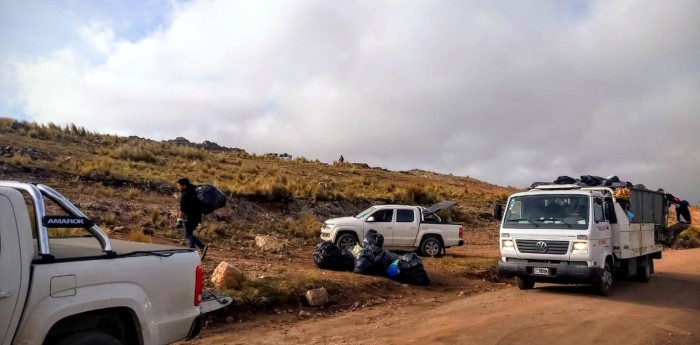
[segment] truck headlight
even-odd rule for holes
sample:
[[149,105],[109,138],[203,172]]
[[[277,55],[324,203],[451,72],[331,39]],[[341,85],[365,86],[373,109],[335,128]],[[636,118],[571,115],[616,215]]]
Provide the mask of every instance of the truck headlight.
[[573,245],[573,249],[572,253],[587,253],[588,251],[588,243],[586,242],[574,242]]
[[334,225],[335,224],[329,223],[324,223],[322,227],[322,229],[331,229]]
[[505,240],[502,240],[502,250],[507,251],[514,251],[514,241],[509,239]]

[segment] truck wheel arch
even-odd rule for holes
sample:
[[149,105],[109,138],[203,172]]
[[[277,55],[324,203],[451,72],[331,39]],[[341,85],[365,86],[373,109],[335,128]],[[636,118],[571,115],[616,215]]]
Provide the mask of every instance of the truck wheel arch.
[[343,239],[343,237],[352,236],[357,244],[358,242],[359,244],[359,237],[356,231],[344,229],[345,230],[339,230],[337,234],[334,242],[337,246],[341,247],[341,242]]
[[73,333],[60,340],[56,345],[123,345],[123,343],[117,339],[105,333],[90,331],[85,331],[83,332]]
[[[432,233],[424,234],[421,238],[419,243],[418,250],[421,255],[438,257],[442,255],[445,249],[444,241],[441,235]],[[431,239],[436,239],[438,246],[438,250],[436,254],[432,255],[427,252],[425,247]]]
[[138,331],[139,327],[136,315],[131,309],[124,307],[117,307],[90,311],[66,317],[57,322],[52,326],[47,335],[44,343],[51,344],[57,342],[61,344],[63,339],[69,338],[77,334],[85,333],[86,336],[96,333],[101,333],[113,338],[123,344],[143,344],[143,339]]

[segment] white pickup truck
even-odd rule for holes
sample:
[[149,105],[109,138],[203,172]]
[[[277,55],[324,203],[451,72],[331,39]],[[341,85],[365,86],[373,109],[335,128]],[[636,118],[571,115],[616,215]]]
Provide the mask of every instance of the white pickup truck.
[[368,230],[373,229],[382,234],[384,238],[384,248],[388,249],[409,250],[416,250],[423,256],[440,256],[445,253],[445,248],[464,245],[462,224],[456,223],[450,223],[443,221],[435,212],[451,207],[455,202],[445,201],[427,208],[420,206],[392,205],[383,205],[373,206],[352,217],[345,217],[326,220],[322,226],[320,238],[325,241],[332,241],[341,248],[353,246],[364,236]]
[[[214,295],[203,290],[203,274],[198,253],[187,248],[110,240],[106,234],[71,203],[57,192],[45,185],[4,181],[0,181],[0,345],[71,344],[123,345],[140,344],[166,344],[196,336],[200,332],[203,314],[225,307],[231,302],[230,297]],[[50,235],[65,230],[86,232],[86,237],[54,237]],[[62,215],[46,215],[46,210],[62,210]]]

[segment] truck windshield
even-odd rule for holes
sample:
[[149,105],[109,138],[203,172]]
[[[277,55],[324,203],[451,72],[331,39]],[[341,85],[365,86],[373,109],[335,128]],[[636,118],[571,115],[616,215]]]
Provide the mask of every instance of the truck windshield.
[[360,219],[373,212],[376,208],[373,206],[363,211],[354,217]]
[[510,199],[506,209],[503,226],[511,228],[542,228],[571,229],[587,229],[590,218],[590,197],[583,195],[547,194],[545,195],[535,195],[514,197]]

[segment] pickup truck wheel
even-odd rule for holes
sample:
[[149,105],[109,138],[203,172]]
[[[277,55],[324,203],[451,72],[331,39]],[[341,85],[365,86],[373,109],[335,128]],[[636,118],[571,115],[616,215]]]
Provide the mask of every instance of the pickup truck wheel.
[[85,331],[71,334],[61,339],[56,345],[123,345],[120,341],[113,337],[104,333],[89,331]]
[[348,233],[344,233],[340,235],[339,235],[337,239],[336,240],[336,244],[339,248],[343,249],[344,248],[350,248],[354,247],[357,242],[358,242],[356,238],[353,234]]
[[533,289],[535,284],[534,280],[531,279],[526,277],[515,277],[516,284],[519,289],[522,290],[526,290]]
[[653,269],[653,259],[648,256],[644,258],[647,260],[647,264],[644,266],[637,266],[636,280],[640,282],[647,283],[650,281],[652,269]]
[[443,249],[442,244],[438,238],[430,236],[432,237],[427,237],[423,238],[419,247],[420,253],[424,256],[438,257],[442,255]]
[[603,296],[608,296],[612,293],[612,289],[614,281],[613,275],[610,266],[608,262],[606,261],[600,281],[595,284],[596,292]]

